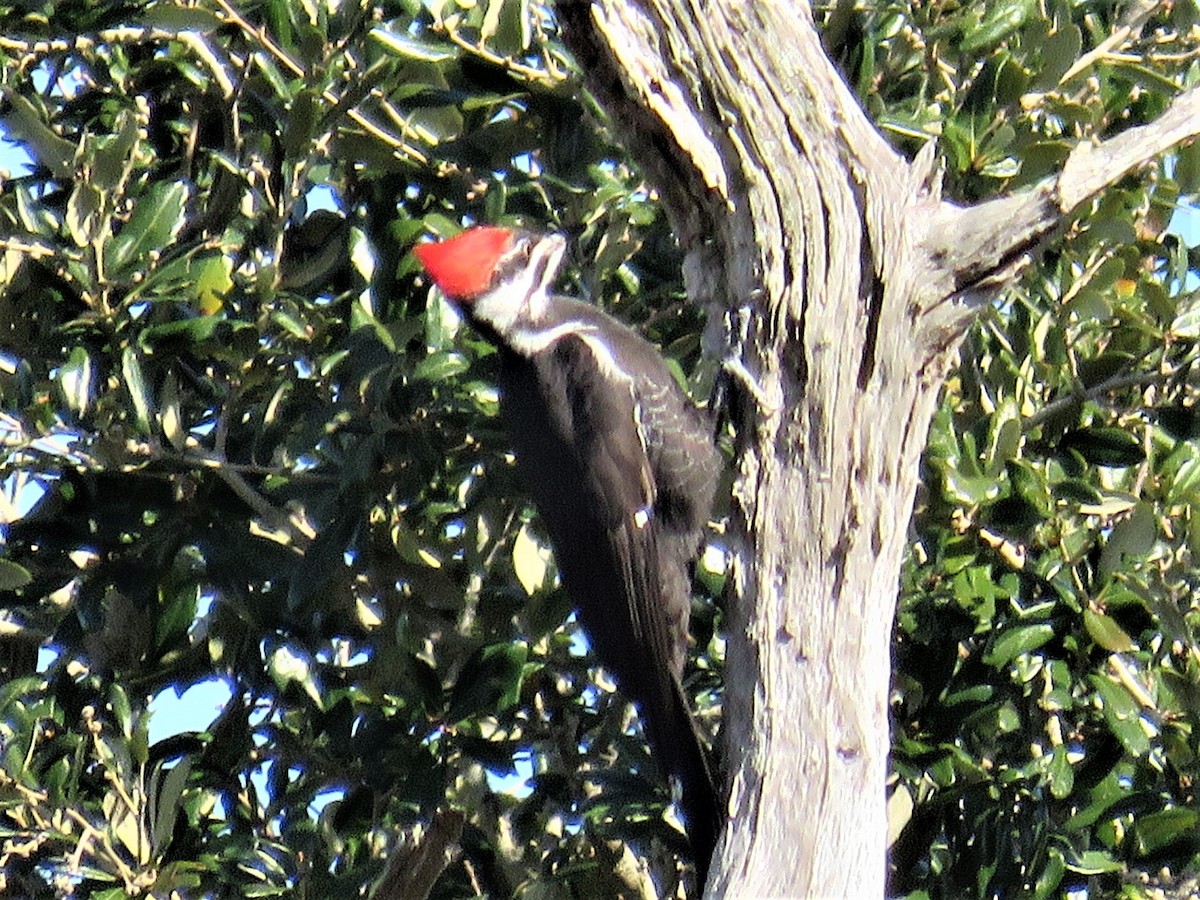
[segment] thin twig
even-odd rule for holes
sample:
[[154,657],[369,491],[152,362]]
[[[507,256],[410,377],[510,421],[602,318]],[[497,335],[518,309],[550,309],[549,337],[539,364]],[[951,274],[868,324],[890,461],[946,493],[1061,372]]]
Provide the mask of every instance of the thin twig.
[[233,85],[225,68],[203,34],[193,29],[168,29],[153,27],[129,26],[102,30],[94,36],[80,35],[67,39],[26,39],[0,35],[0,49],[14,52],[38,55],[53,53],[86,52],[103,45],[152,41],[178,40],[191,48],[196,55],[207,64],[222,91],[227,98],[232,95]]
[[127,866],[117,850],[109,841],[106,834],[92,825],[82,813],[71,807],[66,807],[64,813],[82,827],[88,835],[94,838],[99,838],[99,848],[104,852],[95,854],[106,858],[127,885],[132,885],[135,877],[133,871]]
[[42,259],[57,256],[59,251],[46,245],[38,243],[26,243],[19,240],[0,239],[0,251],[12,251],[24,254],[34,259]]
[[[226,0],[216,0],[217,5],[221,8],[230,21],[255,40],[274,58],[295,76],[301,78],[306,78],[308,74],[287,52],[277,45],[263,29],[257,28],[248,21]],[[348,110],[347,114],[350,119],[365,130],[411,160],[421,165],[428,165],[429,161],[424,152],[376,126],[357,110]],[[323,89],[322,98],[334,107],[338,106],[338,98],[330,89]],[[372,95],[382,97],[376,91],[372,90]]]
[[1067,395],[1054,400],[1023,421],[1023,430],[1028,431],[1038,426],[1067,408],[1101,396],[1110,392],[1130,387],[1149,385],[1168,380],[1173,373],[1147,372],[1136,372],[1116,375],[1086,390],[1078,389]]
[[205,453],[160,451],[155,456],[156,460],[168,462],[186,468],[218,469],[223,468],[243,475],[280,478],[295,482],[334,485],[341,480],[333,476],[314,472],[296,471],[276,466],[252,463],[240,463],[221,458],[214,454]]
[[1089,52],[1082,55],[1076,61],[1059,80],[1059,85],[1064,84],[1102,59],[1116,57],[1116,48],[1123,45],[1145,22],[1161,4],[1161,0],[1143,0],[1143,2],[1130,7],[1108,37]]
[[444,25],[442,29],[448,40],[460,49],[473,55],[484,61],[534,82],[553,88],[567,79],[561,72],[545,70],[519,63],[510,56],[502,56],[491,51],[481,44],[471,42],[462,37],[455,28]]

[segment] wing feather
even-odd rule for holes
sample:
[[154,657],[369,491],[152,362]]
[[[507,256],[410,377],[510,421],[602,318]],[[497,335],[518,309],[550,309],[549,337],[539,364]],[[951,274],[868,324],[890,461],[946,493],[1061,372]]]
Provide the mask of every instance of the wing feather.
[[[687,566],[696,548],[700,526],[708,511],[689,508],[691,483],[656,483],[656,456],[687,451],[671,446],[669,416],[684,414],[682,396],[650,394],[651,408],[639,406],[634,385],[609,361],[598,358],[585,339],[567,334],[534,360],[506,353],[502,400],[518,461],[549,532],[561,576],[599,661],[612,673],[623,693],[638,706],[652,750],[664,771],[681,779],[685,817],[703,874],[719,827],[715,785],[681,685],[691,599]],[[711,460],[700,460],[693,476],[682,466],[684,480],[705,477],[700,497],[716,485]]]

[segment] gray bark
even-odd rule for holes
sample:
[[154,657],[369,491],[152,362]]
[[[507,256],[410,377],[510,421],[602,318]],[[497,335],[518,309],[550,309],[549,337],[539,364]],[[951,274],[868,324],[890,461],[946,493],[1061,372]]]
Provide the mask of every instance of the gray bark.
[[967,210],[941,200],[931,169],[932,145],[911,163],[897,154],[873,127],[823,51],[808,8],[802,3],[665,0],[577,0],[557,5],[569,42],[601,104],[660,193],[686,254],[685,276],[692,299],[709,307],[711,321],[734,320],[745,329],[728,362],[740,389],[738,468],[731,525],[735,554],[724,714],[729,818],[708,887],[709,896],[877,897],[884,895],[890,646],[899,577],[924,443],[939,389],[974,309],[998,290],[1070,211],[1133,167],[1200,129],[1200,93],[1183,94],[1152,133],[1076,151],[1060,176],[1027,192]]

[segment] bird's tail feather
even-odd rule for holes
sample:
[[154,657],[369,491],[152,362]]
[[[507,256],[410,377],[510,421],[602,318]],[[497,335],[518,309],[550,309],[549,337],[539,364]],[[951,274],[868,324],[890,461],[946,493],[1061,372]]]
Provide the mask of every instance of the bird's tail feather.
[[724,819],[720,812],[718,786],[696,724],[681,685],[676,679],[671,679],[674,686],[672,703],[673,713],[667,722],[647,721],[651,747],[667,774],[679,779],[681,791],[680,807],[696,870],[698,890],[702,894],[711,861]]

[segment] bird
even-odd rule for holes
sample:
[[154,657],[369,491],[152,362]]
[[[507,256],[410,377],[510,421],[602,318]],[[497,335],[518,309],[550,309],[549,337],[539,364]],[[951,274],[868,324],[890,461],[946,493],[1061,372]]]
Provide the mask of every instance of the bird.
[[521,474],[549,536],[560,578],[599,662],[638,711],[653,757],[665,773],[679,781],[681,811],[701,891],[721,827],[717,783],[682,685],[691,603],[691,568],[698,553],[721,469],[710,420],[685,394],[654,345],[596,305],[552,291],[568,245],[563,235],[481,224],[445,240],[417,244],[414,255],[438,289],[499,352],[498,386],[501,414]]

